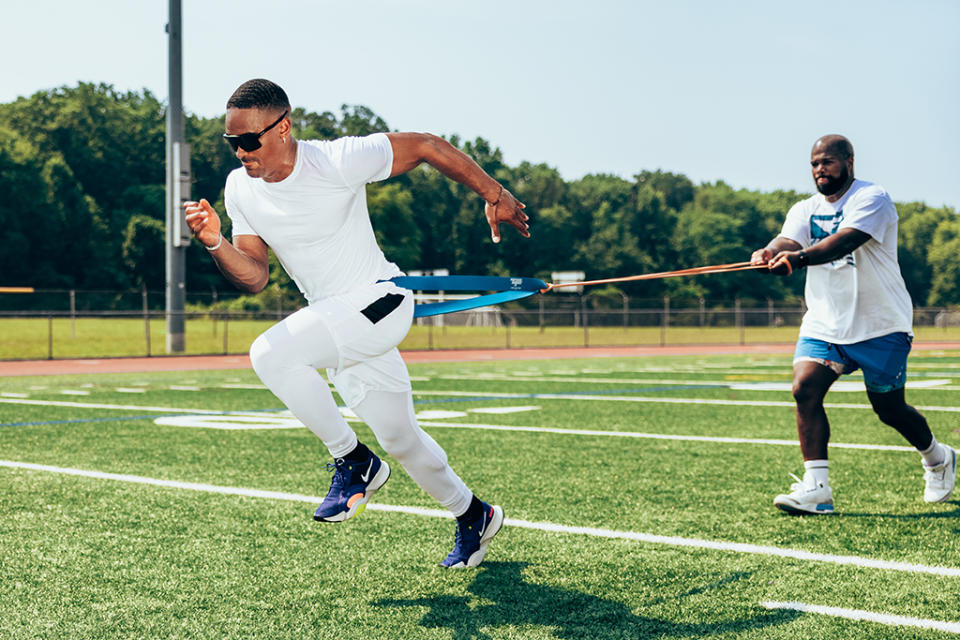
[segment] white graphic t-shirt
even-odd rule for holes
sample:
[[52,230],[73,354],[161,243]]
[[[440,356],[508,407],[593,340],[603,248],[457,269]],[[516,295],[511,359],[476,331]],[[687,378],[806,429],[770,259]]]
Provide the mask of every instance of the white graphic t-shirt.
[[242,166],[229,173],[225,189],[226,210],[233,223],[233,236],[258,235],[270,247],[309,303],[334,295],[342,294],[403,273],[396,265],[386,260],[376,240],[367,208],[365,184],[389,178],[393,161],[393,150],[387,134],[380,133],[362,137],[347,137],[329,141],[298,141],[296,162],[292,173],[282,181],[272,183],[248,176]]
[[830,263],[808,267],[805,289],[805,297],[808,308],[801,325],[800,335],[819,339],[836,344],[850,344],[897,332],[912,333],[912,304],[901,274],[897,257],[898,218],[895,206],[886,191],[878,185],[856,179],[840,200],[830,203],[819,193],[794,205],[789,211],[780,235],[795,241],[805,249],[842,229],[854,228],[870,235],[870,239],[850,254]]

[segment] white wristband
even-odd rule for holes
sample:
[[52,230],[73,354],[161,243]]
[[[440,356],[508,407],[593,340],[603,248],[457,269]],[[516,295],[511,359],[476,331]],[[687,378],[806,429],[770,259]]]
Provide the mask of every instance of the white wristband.
[[204,245],[207,250],[212,252],[213,251],[217,250],[221,246],[223,239],[223,238],[222,234],[221,234],[217,243],[213,246],[212,247]]

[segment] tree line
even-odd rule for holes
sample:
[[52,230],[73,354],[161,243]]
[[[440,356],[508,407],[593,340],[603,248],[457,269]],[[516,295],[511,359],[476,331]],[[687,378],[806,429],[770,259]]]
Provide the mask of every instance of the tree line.
[[[367,188],[374,229],[386,256],[405,270],[445,268],[454,274],[522,275],[549,279],[554,270],[578,270],[595,279],[741,261],[776,235],[791,204],[809,194],[780,190],[767,193],[733,188],[722,182],[695,184],[682,174],[642,169],[630,179],[600,173],[569,181],[547,164],[505,164],[500,149],[481,137],[470,141],[452,135],[448,139],[527,204],[533,237],[528,241],[506,228],[500,245],[491,244],[479,196],[427,166]],[[165,105],[150,92],[121,92],[106,84],[82,84],[42,91],[0,106],[0,219],[4,247],[0,255],[0,286],[31,286],[37,288],[120,290],[144,287],[159,291],[164,285]],[[915,306],[960,304],[960,221],[952,207],[931,208],[920,202],[898,203],[900,264]],[[596,292],[596,304],[620,291],[637,298],[684,297],[730,300],[736,297],[795,301],[802,293],[803,277],[780,278],[751,273],[638,282]],[[192,197],[207,197],[222,215],[225,176],[238,164],[222,138],[224,119],[186,116],[186,138],[191,147]],[[390,130],[385,120],[365,106],[343,105],[339,114],[294,108],[291,117],[297,139],[325,139]],[[203,249],[195,241],[187,252],[187,290],[230,289]],[[294,304],[300,293],[273,260],[270,289],[260,296],[282,296]],[[247,296],[241,303],[255,309],[259,298]]]

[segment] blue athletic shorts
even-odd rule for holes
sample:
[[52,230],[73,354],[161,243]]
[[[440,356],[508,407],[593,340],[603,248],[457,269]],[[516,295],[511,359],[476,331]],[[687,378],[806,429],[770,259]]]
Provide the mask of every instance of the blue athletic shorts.
[[798,361],[814,361],[829,367],[838,374],[848,374],[862,368],[866,389],[876,393],[885,393],[903,388],[906,381],[906,365],[913,338],[907,333],[898,332],[852,344],[837,345],[817,339],[801,336],[797,343],[794,358],[794,364]]

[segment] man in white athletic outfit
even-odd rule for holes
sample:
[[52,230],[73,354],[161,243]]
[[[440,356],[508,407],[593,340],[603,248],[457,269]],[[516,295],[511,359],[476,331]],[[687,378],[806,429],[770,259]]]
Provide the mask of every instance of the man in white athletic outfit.
[[387,281],[403,272],[385,258],[376,241],[366,204],[365,185],[407,172],[424,162],[483,196],[494,242],[499,242],[499,224],[504,221],[529,238],[525,207],[472,160],[437,136],[417,133],[383,133],[325,141],[296,141],[291,134],[290,103],[283,89],[268,80],[256,79],[242,84],[226,103],[226,138],[243,166],[229,173],[225,190],[225,205],[233,224],[232,243],[222,237],[220,218],[207,201],[185,203],[187,221],[196,238],[206,247],[224,275],[243,291],[260,292],[268,281],[268,247],[296,283],[309,304],[258,336],[249,350],[253,368],[266,386],[324,443],[333,458],[331,489],[314,516],[317,521],[339,522],[361,513],[371,495],[389,479],[390,467],[361,442],[343,419],[329,388],[316,369],[324,367],[346,405],[369,425],[383,449],[399,461],[415,482],[457,517],[456,545],[441,566],[456,568],[478,565],[504,520],[503,509],[480,501],[449,466],[445,452],[416,422],[408,373],[397,347],[410,328],[414,306],[412,292]]
[[811,153],[812,174],[819,193],[792,206],[779,236],[752,255],[752,263],[769,265],[771,273],[785,275],[809,266],[804,293],[808,309],[803,319],[794,358],[793,394],[797,405],[797,426],[806,475],[791,486],[791,493],[777,495],[774,505],[793,515],[833,513],[833,493],[829,483],[827,453],[830,430],[822,400],[839,375],[862,369],[868,396],[878,419],[895,429],[918,450],[923,460],[926,502],[948,501],[955,484],[957,451],[937,442],[924,417],[905,401],[906,363],[912,340],[912,304],[901,275],[897,257],[898,216],[893,201],[881,186],[854,178],[852,143],[841,135],[828,135],[816,140]]

